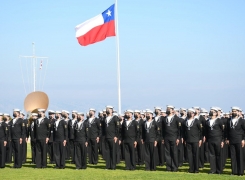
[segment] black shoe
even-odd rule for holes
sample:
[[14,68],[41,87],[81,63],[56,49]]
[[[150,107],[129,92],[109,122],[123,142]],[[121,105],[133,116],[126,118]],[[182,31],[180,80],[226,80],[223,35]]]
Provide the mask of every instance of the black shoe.
[[195,171],[195,173],[199,173],[199,171]]

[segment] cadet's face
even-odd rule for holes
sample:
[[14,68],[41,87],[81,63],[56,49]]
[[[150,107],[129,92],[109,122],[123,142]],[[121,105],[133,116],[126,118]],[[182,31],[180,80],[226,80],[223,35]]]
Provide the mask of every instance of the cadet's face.
[[89,111],[90,116],[91,115],[94,115],[94,111]]
[[162,116],[166,116],[166,113],[164,112],[161,113]]
[[3,116],[0,116],[0,120],[2,121],[3,120]]
[[149,116],[151,120],[152,117],[152,114],[150,113],[146,113],[146,116]]

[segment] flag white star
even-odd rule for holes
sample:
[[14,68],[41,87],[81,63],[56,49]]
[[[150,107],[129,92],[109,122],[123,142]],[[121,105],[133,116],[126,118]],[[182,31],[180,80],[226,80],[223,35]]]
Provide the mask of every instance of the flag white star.
[[109,16],[111,16],[111,11],[109,9],[108,12],[106,14]]

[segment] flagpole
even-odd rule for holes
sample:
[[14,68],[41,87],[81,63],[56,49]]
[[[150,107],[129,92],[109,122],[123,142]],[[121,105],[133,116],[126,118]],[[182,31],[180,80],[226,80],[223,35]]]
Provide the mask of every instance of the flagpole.
[[120,79],[120,60],[119,45],[119,37],[118,22],[118,11],[117,0],[115,0],[115,7],[116,23],[116,36],[117,52],[117,73],[118,89],[118,113],[121,114],[121,94]]

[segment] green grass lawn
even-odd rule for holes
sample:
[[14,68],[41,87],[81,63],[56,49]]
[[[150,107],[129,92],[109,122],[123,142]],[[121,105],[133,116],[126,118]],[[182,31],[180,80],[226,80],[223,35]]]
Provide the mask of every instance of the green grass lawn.
[[53,169],[53,165],[48,164],[48,168],[44,169],[35,169],[35,165],[30,165],[30,159],[31,155],[30,151],[30,147],[28,144],[28,156],[27,163],[23,165],[22,169],[11,169],[12,164],[7,164],[5,169],[0,169],[0,179],[16,179],[18,180],[23,179],[27,180],[32,179],[153,179],[151,180],[158,179],[202,179],[200,180],[207,179],[232,179],[243,178],[245,177],[230,176],[231,171],[230,164],[227,164],[223,175],[211,175],[207,174],[209,171],[209,165],[205,163],[205,168],[200,170],[200,174],[192,174],[186,173],[188,169],[188,165],[184,163],[184,166],[179,168],[179,172],[175,173],[165,171],[166,167],[165,166],[157,168],[157,171],[144,171],[144,167],[137,167],[137,170],[133,171],[125,171],[124,168],[125,167],[124,163],[117,164],[117,168],[115,171],[109,170],[105,170],[105,163],[101,158],[97,166],[92,165],[88,165],[88,168],[86,170],[82,170],[76,171],[74,163],[72,166],[68,161],[65,169]]

